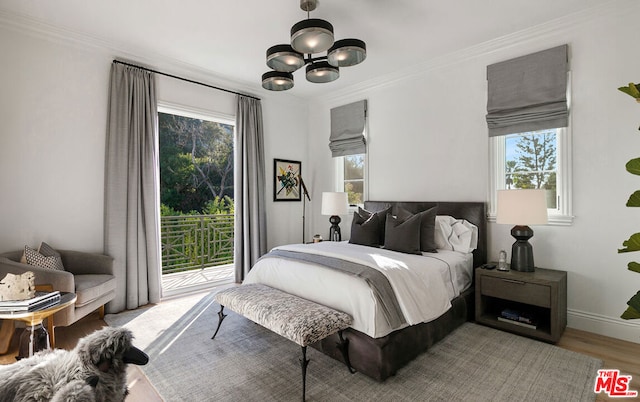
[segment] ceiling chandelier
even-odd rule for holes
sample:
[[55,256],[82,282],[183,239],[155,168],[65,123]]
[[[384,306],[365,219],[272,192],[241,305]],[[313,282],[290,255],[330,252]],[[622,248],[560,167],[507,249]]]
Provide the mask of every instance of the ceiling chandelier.
[[[358,64],[366,59],[366,46],[364,41],[357,39],[343,39],[334,42],[333,25],[326,20],[309,18],[309,12],[315,10],[317,6],[317,0],[300,0],[300,8],[307,13],[307,19],[294,24],[291,30],[291,44],[281,44],[270,47],[266,52],[266,64],[273,70],[262,75],[262,87],[268,90],[277,91],[288,90],[294,86],[293,72],[306,65],[306,77],[308,81],[316,83],[325,83],[333,81],[339,78],[339,67],[346,67]],[[326,55],[317,55],[326,51]]]

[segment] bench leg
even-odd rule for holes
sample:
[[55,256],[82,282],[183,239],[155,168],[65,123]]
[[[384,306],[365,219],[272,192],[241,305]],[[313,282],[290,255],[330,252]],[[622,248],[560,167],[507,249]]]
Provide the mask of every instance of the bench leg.
[[348,348],[349,340],[344,338],[343,337],[343,332],[342,330],[338,332],[338,333],[340,340],[339,344],[337,342],[337,347],[340,351],[343,357],[344,361],[347,366],[348,369],[351,374],[355,373],[355,371],[351,366],[348,352]]
[[306,358],[306,351],[307,347],[306,346],[302,346],[301,348],[302,352],[302,358],[300,361],[301,366],[302,370],[302,401],[304,402],[305,400],[306,388],[306,372],[307,366],[310,360]]
[[217,313],[218,315],[219,320],[218,325],[211,339],[214,339],[218,332],[222,323],[222,322],[227,315],[223,313],[224,307],[222,304],[219,312]]

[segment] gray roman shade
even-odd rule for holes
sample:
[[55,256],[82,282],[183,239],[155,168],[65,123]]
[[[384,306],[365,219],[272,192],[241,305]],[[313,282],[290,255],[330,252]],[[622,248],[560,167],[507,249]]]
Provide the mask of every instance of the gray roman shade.
[[364,100],[331,109],[331,133],[329,146],[332,152],[332,157],[361,154],[366,153],[366,143],[364,133],[367,103],[366,100]]
[[489,136],[495,136],[554,128],[564,127],[568,126],[568,109],[566,96],[567,86],[568,56],[568,44],[487,66],[488,92],[488,98],[486,119],[489,131]]

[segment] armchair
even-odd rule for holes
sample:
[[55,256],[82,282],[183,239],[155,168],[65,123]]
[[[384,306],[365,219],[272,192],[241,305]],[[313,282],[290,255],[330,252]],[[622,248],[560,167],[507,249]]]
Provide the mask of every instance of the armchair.
[[50,334],[51,346],[54,347],[55,341],[53,327],[58,326],[68,326],[96,310],[100,309],[100,318],[104,317],[104,305],[115,297],[116,282],[113,270],[113,258],[103,254],[64,250],[57,250],[61,257],[65,271],[37,267],[20,262],[23,250],[0,254],[0,279],[7,273],[20,274],[31,270],[35,276],[35,286],[43,289],[58,290],[62,292],[74,292],[77,296],[77,300],[74,305],[55,314],[48,324]]

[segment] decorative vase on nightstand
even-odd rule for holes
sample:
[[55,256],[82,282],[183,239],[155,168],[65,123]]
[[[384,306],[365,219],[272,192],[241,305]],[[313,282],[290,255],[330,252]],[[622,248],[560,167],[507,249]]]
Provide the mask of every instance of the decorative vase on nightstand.
[[506,251],[502,250],[501,250],[499,254],[498,269],[498,270],[503,271],[507,271],[510,269],[509,268],[506,261],[507,256]]

